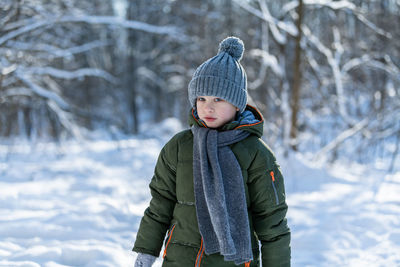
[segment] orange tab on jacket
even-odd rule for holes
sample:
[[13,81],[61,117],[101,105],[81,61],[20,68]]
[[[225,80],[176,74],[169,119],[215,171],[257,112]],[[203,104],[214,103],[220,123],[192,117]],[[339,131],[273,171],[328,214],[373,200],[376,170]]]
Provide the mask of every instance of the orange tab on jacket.
[[272,172],[271,170],[270,174],[273,182],[275,182],[275,178],[273,170]]

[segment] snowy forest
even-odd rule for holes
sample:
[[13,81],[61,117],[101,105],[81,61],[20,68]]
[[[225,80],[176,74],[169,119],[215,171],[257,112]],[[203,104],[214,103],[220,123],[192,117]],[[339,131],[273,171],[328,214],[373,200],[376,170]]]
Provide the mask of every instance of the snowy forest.
[[308,151],[332,161],[340,155],[355,156],[360,162],[368,162],[377,157],[391,158],[387,168],[393,168],[399,148],[400,132],[400,44],[400,2],[395,0],[363,1],[337,1],[315,0],[293,1],[236,0],[178,1],[113,1],[109,0],[75,1],[2,0],[0,12],[0,49],[1,59],[0,94],[0,137],[22,137],[33,141],[43,139],[62,139],[84,135],[85,130],[91,131],[101,129],[112,134],[120,133],[129,134],[140,133],[144,122],[158,122],[173,116],[185,124],[188,114],[187,85],[196,67],[217,52],[215,42],[234,34],[245,41],[246,51],[242,63],[247,71],[249,94],[252,103],[260,109],[266,119],[266,129],[272,146],[279,145],[287,150]]
[[[288,210],[288,223],[292,232],[292,267],[313,266],[400,266],[400,0],[162,0],[0,0],[0,266],[49,267],[74,266],[133,266],[136,255],[131,251],[141,217],[151,197],[148,187],[160,149],[175,133],[186,128],[190,109],[187,88],[195,69],[203,62],[217,53],[218,43],[228,36],[238,36],[246,47],[241,64],[247,72],[249,104],[256,106],[265,118],[263,139],[276,154],[284,175]],[[160,257],[154,266],[162,266]]]

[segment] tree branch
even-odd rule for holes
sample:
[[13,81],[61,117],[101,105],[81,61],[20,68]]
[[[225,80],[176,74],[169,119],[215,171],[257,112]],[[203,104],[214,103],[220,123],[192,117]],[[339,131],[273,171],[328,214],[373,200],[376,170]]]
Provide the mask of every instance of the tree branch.
[[49,75],[58,78],[70,80],[72,79],[79,78],[87,76],[93,76],[102,78],[114,84],[118,84],[118,79],[113,76],[107,72],[103,70],[94,68],[83,68],[73,71],[68,71],[54,68],[50,67],[32,67],[30,68],[23,68],[23,71],[28,74],[43,75]]
[[345,131],[344,131],[328,144],[321,149],[320,151],[315,154],[314,159],[314,160],[318,160],[319,159],[324,155],[325,155],[337,147],[342,143],[348,138],[354,135],[368,125],[369,120],[368,118],[364,118],[364,119]]
[[25,33],[33,31],[33,30],[55,24],[69,23],[73,22],[77,23],[100,24],[117,25],[126,28],[144,31],[146,32],[164,35],[168,35],[175,39],[179,41],[187,41],[188,37],[176,27],[172,26],[158,26],[149,24],[142,22],[137,21],[125,20],[121,18],[112,16],[81,16],[77,17],[73,16],[64,16],[59,18],[48,18],[38,21],[32,21],[31,23],[21,27],[4,35],[0,39],[0,46],[9,40],[10,40]]
[[[244,9],[250,13],[263,20],[271,24],[272,25],[274,25],[283,31],[287,33],[292,36],[296,36],[297,35],[297,31],[295,25],[291,22],[284,22],[277,19],[271,16],[260,11],[241,0],[234,0],[234,2]],[[273,37],[277,40],[281,40],[281,36],[277,35]],[[275,33],[279,33],[278,31]]]
[[81,45],[65,49],[63,49],[53,45],[43,44],[36,44],[14,41],[7,41],[7,47],[16,50],[23,50],[30,51],[45,52],[52,55],[56,57],[68,57],[74,54],[82,53],[90,50],[94,48],[103,47],[111,44],[111,42],[107,42],[98,40],[91,42]]
[[40,96],[47,99],[53,100],[60,108],[65,109],[69,109],[69,104],[62,99],[63,98],[54,92],[50,91],[49,91],[36,84],[18,70],[17,69],[16,74],[17,78],[19,79],[26,85],[35,93]]

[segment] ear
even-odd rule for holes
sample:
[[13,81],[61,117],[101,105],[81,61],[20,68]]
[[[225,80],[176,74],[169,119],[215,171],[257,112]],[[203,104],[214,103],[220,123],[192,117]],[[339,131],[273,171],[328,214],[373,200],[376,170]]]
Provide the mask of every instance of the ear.
[[239,111],[241,109],[237,108],[236,107],[236,111]]

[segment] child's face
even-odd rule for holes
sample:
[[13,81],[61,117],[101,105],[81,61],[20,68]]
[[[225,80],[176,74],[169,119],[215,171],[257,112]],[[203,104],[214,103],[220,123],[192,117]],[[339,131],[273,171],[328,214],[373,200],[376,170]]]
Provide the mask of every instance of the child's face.
[[207,127],[214,128],[218,128],[231,121],[235,118],[236,112],[240,110],[230,103],[218,97],[212,96],[199,96],[196,102],[198,117],[206,123]]

